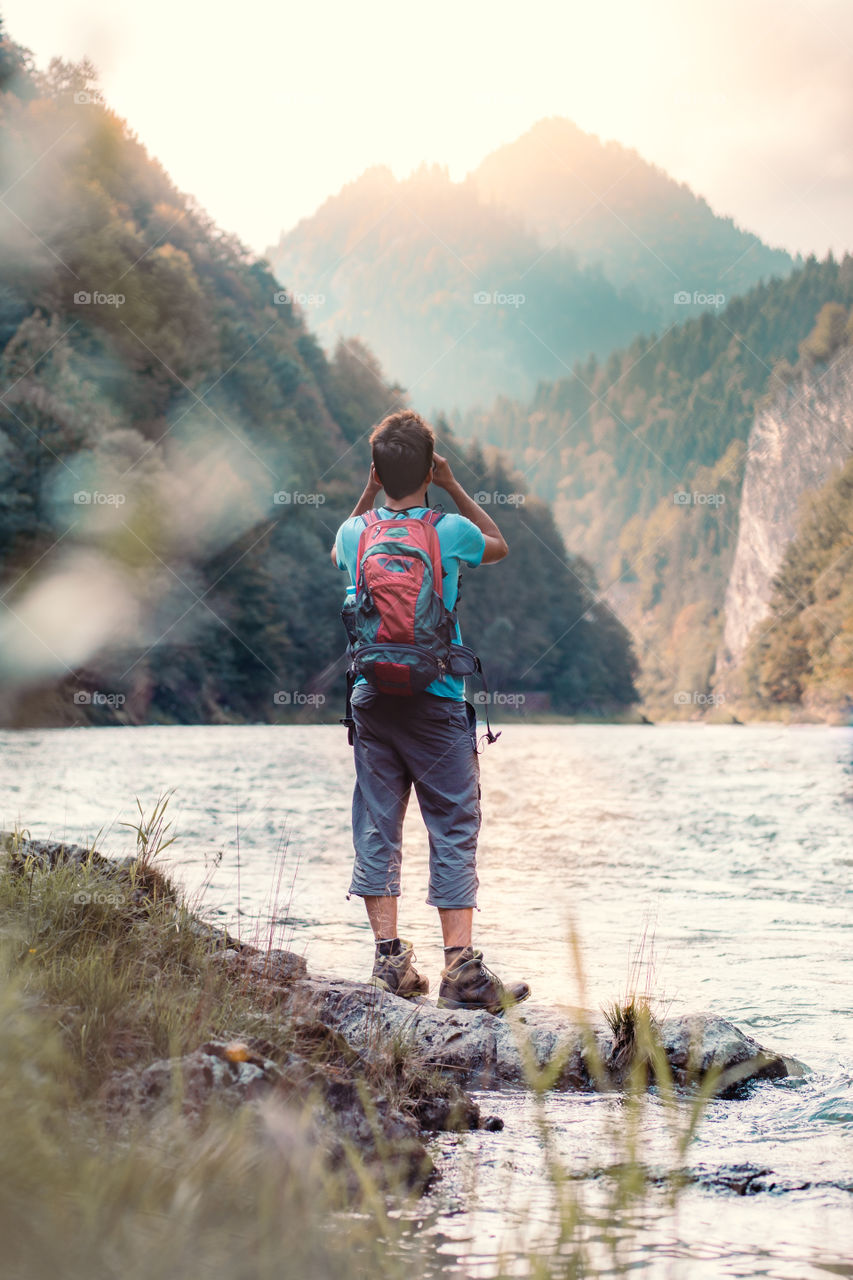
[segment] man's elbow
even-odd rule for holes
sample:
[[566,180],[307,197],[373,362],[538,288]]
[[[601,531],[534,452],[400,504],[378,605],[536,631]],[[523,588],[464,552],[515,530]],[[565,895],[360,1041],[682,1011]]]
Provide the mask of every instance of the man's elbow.
[[491,564],[496,563],[504,558],[508,555],[509,549],[507,544],[503,538],[498,539],[492,538],[488,543],[481,563],[486,564]]

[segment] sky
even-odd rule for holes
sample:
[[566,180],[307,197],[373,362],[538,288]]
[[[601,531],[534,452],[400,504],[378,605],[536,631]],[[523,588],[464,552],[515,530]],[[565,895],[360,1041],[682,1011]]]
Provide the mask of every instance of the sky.
[[213,0],[154,0],[128,5],[111,0],[0,0],[8,34],[44,67],[52,56],[94,61],[105,98],[168,172],[179,189],[193,195],[220,225],[259,253],[370,165],[385,164],[400,178],[424,162],[446,165],[452,178],[460,179],[494,148],[519,136],[542,116],[565,115],[583,129],[633,148],[770,244],[819,256],[853,250],[853,6],[850,0],[746,0],[582,0],[432,0],[428,5],[350,0],[245,0],[239,5]]

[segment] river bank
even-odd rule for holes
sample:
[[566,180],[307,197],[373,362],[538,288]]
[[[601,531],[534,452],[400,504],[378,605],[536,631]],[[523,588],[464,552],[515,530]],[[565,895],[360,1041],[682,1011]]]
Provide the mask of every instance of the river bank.
[[[551,710],[541,694],[490,694],[490,706],[478,705],[478,717],[483,721],[485,709],[496,727],[583,725],[612,725],[627,726],[678,723],[717,725],[807,725],[848,726],[853,720],[853,701],[805,705],[762,703],[718,695],[706,690],[679,691],[664,699],[646,699],[633,706],[568,714]],[[24,696],[13,703],[0,699],[0,730],[35,730],[95,727],[186,727],[186,721],[161,715],[153,719],[120,694],[79,689],[30,698]],[[302,705],[274,704],[266,721],[249,720],[233,712],[230,708],[211,704],[205,724],[211,727],[234,727],[267,724],[282,727],[336,725],[344,709],[341,695],[309,694]]]
[[[306,1235],[343,1246],[354,1223],[362,1222],[365,1272],[385,1280],[394,1259],[376,1256],[366,1239],[390,1241],[401,1275],[487,1277],[529,1273],[535,1247],[542,1277],[566,1273],[559,1246],[584,1255],[582,1275],[618,1274],[601,1231],[620,1236],[624,1270],[679,1280],[716,1280],[721,1273],[813,1280],[849,1255],[850,1020],[844,1014],[849,975],[850,737],[843,730],[671,726],[574,729],[518,726],[483,755],[483,900],[475,926],[488,962],[507,978],[525,977],[534,990],[521,1015],[542,1009],[562,1021],[576,1007],[595,1012],[623,995],[649,921],[639,985],[652,994],[659,1022],[705,1010],[782,1056],[804,1058],[812,1074],[750,1083],[741,1097],[709,1099],[691,1136],[697,1091],[643,1090],[479,1089],[476,1070],[464,1087],[484,1118],[503,1118],[506,1128],[417,1133],[436,1170],[425,1189],[355,1198],[301,1140],[300,1107],[211,1098],[210,1111],[224,1111],[222,1129],[157,1107],[126,1121],[139,1143],[101,1134],[103,1105],[44,1110],[43,1137],[34,1143],[24,1107],[51,1034],[67,1037],[62,1067],[40,1067],[43,1080],[77,1077],[82,1044],[87,1044],[86,1080],[104,1057],[118,1072],[187,1059],[211,1041],[276,1040],[225,993],[225,1012],[211,1025],[205,991],[222,992],[218,977],[195,959],[159,992],[150,964],[136,987],[150,1003],[142,1020],[132,1012],[140,1002],[103,975],[122,963],[112,941],[74,971],[60,948],[43,972],[27,958],[19,969],[45,1013],[12,1063],[14,1036],[3,1035],[8,1201],[29,1178],[16,1204],[37,1242],[36,1202],[50,1224],[60,1205],[98,1204],[84,1219],[93,1258],[120,1221],[129,1235],[161,1232],[172,1241],[163,1274],[177,1272],[170,1255],[186,1260],[185,1274],[281,1275],[281,1267],[243,1272],[236,1241],[256,1240],[264,1201]],[[310,1013],[328,1023],[358,1001],[373,951],[360,902],[347,901],[351,756],[337,727],[93,728],[84,736],[59,730],[3,737],[5,828],[26,823],[35,837],[85,842],[119,860],[135,848],[133,795],[146,799],[176,786],[168,809],[180,836],[161,862],[208,919],[244,943],[296,952],[307,960],[307,983],[338,975],[326,1009],[311,995]],[[427,846],[415,809],[405,829],[405,929],[435,990],[441,958],[433,911],[423,901]],[[294,1201],[281,1150],[291,1150],[307,1203]],[[302,1246],[265,1224],[270,1256]],[[44,930],[80,924],[58,899]],[[199,1262],[188,1239],[197,1234],[220,1250]],[[16,920],[26,919],[29,885],[21,881]],[[568,1188],[578,1199],[572,1225],[565,1218]],[[401,1019],[395,1062],[409,1049]],[[335,1274],[318,1261],[296,1273]],[[57,1118],[65,1113],[71,1133],[57,1138]],[[567,942],[574,921],[581,965]],[[102,1028],[114,1024],[117,1060]],[[76,1273],[59,1256],[52,1275]],[[33,900],[51,890],[35,876]]]
[[[306,1163],[302,1173],[331,1212],[358,1205],[371,1216],[384,1195],[402,1199],[424,1191],[436,1174],[426,1144],[431,1131],[501,1130],[502,1124],[473,1101],[466,1089],[626,1090],[641,1082],[690,1089],[706,1097],[738,1095],[752,1080],[799,1077],[803,1065],[764,1048],[721,1018],[667,1019],[645,1041],[641,1024],[615,1026],[526,1004],[504,1017],[439,1009],[432,1001],[407,1002],[362,984],[309,975],[304,959],[291,951],[244,944],[199,916],[154,861],[166,834],[161,810],[140,823],[138,856],[112,860],[85,846],[29,838],[23,831],[0,833],[0,938],[6,982],[2,1040],[7,1058],[2,1101],[39,1132],[47,1124],[41,1087],[61,1114],[52,1116],[51,1150],[66,1162],[82,1135],[96,1164],[123,1161],[124,1177],[133,1182],[138,1152],[183,1150],[188,1167],[174,1166],[181,1178],[213,1147],[237,1142],[243,1165],[267,1164],[279,1179],[292,1176],[295,1150]],[[37,1231],[27,1242],[10,1214],[8,1227],[22,1260],[30,1260]],[[35,1071],[41,1088],[27,1089],[26,1076]],[[32,1195],[23,1217],[30,1217],[40,1197]]]

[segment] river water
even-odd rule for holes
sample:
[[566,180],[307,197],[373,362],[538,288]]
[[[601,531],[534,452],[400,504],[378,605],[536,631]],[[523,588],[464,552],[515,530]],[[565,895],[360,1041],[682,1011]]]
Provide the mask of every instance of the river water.
[[[577,1004],[579,976],[569,943],[579,938],[586,1005],[593,1010],[624,994],[632,969],[660,1013],[708,1011],[727,1017],[770,1048],[795,1056],[812,1068],[803,1081],[759,1084],[745,1100],[712,1102],[686,1159],[701,1180],[686,1188],[674,1208],[656,1187],[621,1211],[617,1236],[611,1231],[613,1184],[607,1177],[577,1179],[564,1212],[578,1211],[585,1261],[565,1275],[641,1274],[652,1277],[853,1277],[853,888],[853,736],[849,730],[810,726],[518,726],[509,726],[482,758],[483,824],[476,940],[501,976],[527,978],[537,1003]],[[252,939],[298,949],[314,970],[358,979],[369,974],[373,947],[360,900],[346,898],[352,854],[348,820],[353,766],[343,731],[333,726],[123,728],[0,732],[0,827],[26,826],[33,835],[92,841],[106,853],[129,852],[137,795],[146,810],[167,789],[178,841],[168,852],[172,866],[209,915]],[[429,1240],[436,1273],[481,1277],[524,1273],[531,1248],[551,1249],[556,1233],[554,1184],[545,1174],[535,1104],[524,1094],[482,1095],[483,1108],[505,1120],[503,1132],[439,1137],[432,1150],[443,1177],[404,1222],[413,1237]],[[553,1149],[571,1174],[588,1173],[619,1160],[627,1113],[619,1099],[550,1095],[544,1115]],[[434,910],[426,906],[426,842],[414,797],[406,820],[401,934],[415,941],[419,965],[437,986],[442,957]],[[672,1156],[671,1119],[662,1100],[651,1094],[636,1115],[643,1160],[661,1171]],[[757,1194],[738,1195],[719,1180],[739,1164],[766,1171]]]

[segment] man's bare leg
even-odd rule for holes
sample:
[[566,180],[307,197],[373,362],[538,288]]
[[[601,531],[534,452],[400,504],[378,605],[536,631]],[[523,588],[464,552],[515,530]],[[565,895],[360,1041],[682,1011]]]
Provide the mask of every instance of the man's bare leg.
[[465,948],[472,946],[472,930],[473,908],[448,909],[438,908],[440,917],[445,949],[452,948]]
[[[377,945],[372,978],[368,981],[371,985],[405,998],[425,996],[429,991],[429,980],[418,973],[413,964],[414,954],[411,942],[403,943],[397,936],[397,898],[392,896],[365,896],[364,901]],[[385,944],[381,949],[380,942]]]
[[377,941],[384,939],[392,939],[397,937],[397,898],[392,896],[383,897],[377,896],[365,896],[364,901],[370,923]]

